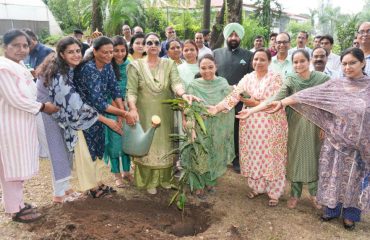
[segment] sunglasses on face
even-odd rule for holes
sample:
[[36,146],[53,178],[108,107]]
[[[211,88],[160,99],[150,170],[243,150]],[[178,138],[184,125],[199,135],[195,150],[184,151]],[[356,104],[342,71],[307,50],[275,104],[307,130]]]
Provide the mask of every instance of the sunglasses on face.
[[146,44],[148,46],[152,46],[154,43],[155,46],[159,46],[160,44],[160,42],[158,41],[147,41]]

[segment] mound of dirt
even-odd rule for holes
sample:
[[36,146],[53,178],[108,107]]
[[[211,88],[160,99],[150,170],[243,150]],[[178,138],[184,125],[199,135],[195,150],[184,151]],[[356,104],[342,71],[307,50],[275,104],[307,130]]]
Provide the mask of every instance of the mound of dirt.
[[194,236],[207,230],[211,223],[210,212],[212,206],[206,203],[202,203],[198,206],[188,205],[183,214],[174,206],[168,206],[168,194],[162,193],[159,202],[158,199],[152,200],[136,199],[128,200],[120,195],[115,195],[111,198],[95,199],[90,198],[83,200],[64,204],[60,206],[46,206],[39,209],[41,213],[45,215],[43,219],[35,223],[29,225],[28,231],[33,232],[43,240],[62,239],[174,239],[178,236]]

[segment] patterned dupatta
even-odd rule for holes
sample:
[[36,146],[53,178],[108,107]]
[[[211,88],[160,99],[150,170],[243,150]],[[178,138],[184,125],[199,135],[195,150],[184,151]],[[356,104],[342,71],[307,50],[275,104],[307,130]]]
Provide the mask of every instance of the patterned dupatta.
[[54,77],[52,82],[49,88],[49,96],[53,99],[53,103],[61,109],[58,112],[51,115],[59,122],[60,127],[64,129],[64,137],[69,151],[73,151],[78,139],[77,134],[77,130],[83,130],[87,129],[93,125],[98,119],[98,112],[93,108],[83,102],[76,90],[73,83],[73,69],[69,69],[71,70],[65,75],[58,74]]

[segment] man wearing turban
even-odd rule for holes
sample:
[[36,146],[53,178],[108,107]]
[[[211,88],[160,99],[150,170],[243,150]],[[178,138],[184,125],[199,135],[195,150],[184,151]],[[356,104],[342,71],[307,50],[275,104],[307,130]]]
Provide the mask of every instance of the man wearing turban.
[[[224,27],[223,35],[226,41],[226,47],[217,49],[214,50],[214,57],[216,62],[218,75],[227,79],[229,85],[237,85],[240,80],[248,73],[252,72],[251,61],[252,53],[245,49],[239,48],[241,40],[244,36],[244,30],[243,26],[238,23],[230,23]],[[233,167],[236,172],[240,173],[239,156],[239,119],[235,119],[234,130],[235,154],[236,156],[233,162]],[[238,112],[242,109],[243,104],[240,101],[236,107],[235,106],[235,111]]]

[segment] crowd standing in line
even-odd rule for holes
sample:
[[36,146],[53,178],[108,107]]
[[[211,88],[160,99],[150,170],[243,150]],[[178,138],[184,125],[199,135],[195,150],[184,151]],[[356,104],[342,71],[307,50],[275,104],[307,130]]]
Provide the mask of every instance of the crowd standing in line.
[[[263,48],[264,38],[256,35],[254,47],[251,51],[239,47],[245,32],[239,23],[230,23],[224,27],[225,48],[209,50],[209,30],[197,32],[192,40],[180,41],[173,26],[165,28],[166,40],[162,42],[156,33],[145,34],[140,26],[134,27],[132,33],[129,25],[122,25],[122,35],[111,39],[96,30],[91,36],[94,40],[89,49],[81,39],[84,33],[76,28],[73,37],[65,37],[58,42],[55,53],[37,41],[37,36],[30,30],[10,30],[4,36],[4,57],[0,57],[0,117],[4,124],[0,124],[1,145],[0,173],[5,211],[17,222],[32,222],[42,217],[35,207],[23,202],[23,182],[38,172],[38,142],[43,143],[52,166],[53,202],[58,203],[80,200],[83,192],[94,198],[109,197],[117,190],[102,183],[102,168],[109,164],[117,187],[125,187],[125,179],[151,194],[157,194],[157,187],[170,188],[174,159],[162,157],[174,147],[168,136],[174,128],[176,114],[160,101],[178,96],[188,101],[204,101],[213,116],[204,120],[210,134],[205,143],[211,150],[196,163],[190,161],[186,154],[180,157],[180,165],[193,166],[198,175],[195,185],[195,193],[199,200],[204,200],[207,193],[214,193],[218,178],[225,173],[227,165],[232,162],[234,169],[245,177],[250,190],[247,195],[250,199],[267,192],[270,207],[277,206],[286,184],[285,178],[289,179],[291,190],[287,208],[296,208],[302,193],[302,186],[307,183],[313,206],[318,209],[324,206],[322,221],[329,221],[342,215],[344,228],[353,230],[363,211],[369,208],[370,174],[368,121],[370,58],[370,22],[364,22],[359,27],[352,46],[339,56],[332,52],[334,41],[332,35],[314,35],[313,50],[306,46],[310,35],[304,31],[298,33],[296,47],[292,48],[290,35],[285,32],[269,34],[269,49]],[[156,132],[149,153],[143,157],[128,156],[121,149],[122,124],[134,125],[139,122],[146,131],[151,125],[151,115],[159,115],[163,122]],[[80,192],[70,188],[72,160],[74,161]],[[26,66],[36,69],[32,76]],[[25,124],[28,128],[27,132],[20,131]],[[178,124],[187,120],[179,117]]]

